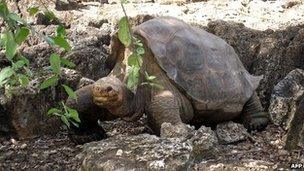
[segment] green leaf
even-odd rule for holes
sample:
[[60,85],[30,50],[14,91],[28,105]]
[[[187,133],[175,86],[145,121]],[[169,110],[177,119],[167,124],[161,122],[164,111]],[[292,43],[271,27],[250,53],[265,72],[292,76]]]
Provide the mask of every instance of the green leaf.
[[50,57],[49,59],[52,71],[54,72],[52,73],[60,74],[60,65],[61,63],[60,56],[54,53],[50,56]]
[[11,60],[12,60],[16,53],[17,48],[17,44],[14,39],[13,33],[10,31],[6,31],[5,34],[5,40],[6,38],[5,47],[5,53],[8,59]]
[[163,90],[165,88],[161,85],[156,83],[149,83],[150,86],[154,88],[159,90]]
[[47,10],[48,11],[44,11],[44,16],[50,21],[57,19],[56,18],[55,14],[51,11]]
[[12,64],[13,69],[18,70],[16,69],[22,68],[25,64],[26,63],[22,60],[18,60],[17,62]]
[[39,10],[39,8],[35,6],[33,7],[31,7],[27,9],[27,11],[31,17],[32,16],[35,15]]
[[52,86],[56,86],[58,84],[58,80],[59,80],[58,76],[54,75],[56,76],[53,76],[47,79],[40,85],[40,89],[44,89],[49,87]]
[[79,126],[80,125],[76,122],[72,121],[70,121],[74,126],[78,128]]
[[26,64],[24,65],[28,66],[30,62],[26,57],[22,56],[21,55],[20,60],[21,60]]
[[26,21],[19,16],[15,13],[10,13],[9,15],[8,13],[8,18],[9,18],[15,21],[16,22],[23,24],[26,24]]
[[5,83],[7,78],[11,77],[14,73],[14,70],[10,67],[5,67],[7,68],[3,68],[0,72],[0,87]]
[[148,76],[147,79],[148,81],[152,81],[156,79],[156,76],[155,76],[151,75],[153,76]]
[[127,17],[122,17],[124,18],[121,18],[118,24],[119,29],[118,32],[118,37],[119,39],[126,47],[130,45],[131,43],[132,38],[131,35],[128,23],[128,21]]
[[78,114],[77,110],[71,108],[67,108],[69,113],[69,116],[74,120],[79,123],[81,122],[79,118],[79,114]]
[[55,44],[63,48],[67,51],[71,50],[71,47],[65,38],[58,36],[57,36],[53,38]]
[[65,125],[69,128],[70,128],[70,124],[68,120],[65,115],[62,115],[60,118]]
[[145,53],[145,49],[142,47],[138,47],[137,49],[136,47],[136,51],[139,55],[143,55]]
[[61,63],[66,66],[70,68],[74,68],[76,65],[71,61],[65,58],[61,58]]
[[20,27],[22,28],[18,28],[16,32],[15,39],[15,40],[17,44],[21,44],[25,39],[26,41],[26,39],[30,33],[30,30],[29,29],[25,27]]
[[66,35],[66,31],[63,25],[59,25],[56,30],[56,35],[58,36],[65,37]]
[[127,87],[134,90],[136,87],[138,83],[139,73],[139,68],[137,67],[132,66],[129,70],[127,76]]
[[5,18],[6,18],[9,12],[6,4],[5,1],[1,0],[0,5],[0,17]]
[[29,78],[25,75],[21,74],[17,77],[19,77],[19,83],[24,87],[28,85],[29,83]]
[[137,62],[139,62],[138,58],[139,60],[140,56],[139,57],[137,53],[132,53],[128,58],[128,66],[135,66],[140,67],[140,64]]
[[76,100],[77,99],[77,95],[76,94],[72,89],[71,87],[70,89],[70,87],[66,85],[62,85],[64,88],[69,97],[71,97],[71,98]]
[[52,108],[48,110],[47,115],[48,116],[54,115],[58,115],[62,114],[62,110],[56,108]]

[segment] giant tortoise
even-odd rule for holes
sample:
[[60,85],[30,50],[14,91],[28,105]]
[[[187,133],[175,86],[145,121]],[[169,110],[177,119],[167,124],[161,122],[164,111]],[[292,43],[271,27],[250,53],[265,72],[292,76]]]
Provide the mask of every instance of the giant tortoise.
[[[142,66],[140,70],[140,80],[136,92],[134,93],[126,87],[123,70],[124,62],[128,52],[125,48],[118,40],[112,42],[112,52],[109,60],[116,62],[112,75],[100,79],[94,83],[78,90],[78,103],[87,104],[81,106],[84,108],[91,108],[96,105],[107,109],[112,115],[130,120],[134,120],[140,117],[144,113],[147,115],[150,127],[158,134],[162,123],[167,122],[172,124],[187,123],[217,123],[240,118],[247,129],[252,130],[259,130],[264,128],[268,122],[268,115],[264,110],[257,95],[256,90],[262,77],[251,75],[245,68],[232,47],[220,38],[199,28],[193,27],[178,19],[171,17],[159,17],[147,21],[137,26],[133,30],[135,35],[143,42],[145,49]],[[146,82],[144,72],[157,77],[157,84],[161,85],[163,89],[157,89],[142,83]]]

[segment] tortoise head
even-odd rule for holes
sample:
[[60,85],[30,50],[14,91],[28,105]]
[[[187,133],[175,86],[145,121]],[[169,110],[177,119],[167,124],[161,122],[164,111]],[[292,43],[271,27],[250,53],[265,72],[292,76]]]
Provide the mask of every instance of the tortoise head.
[[103,77],[94,83],[92,90],[93,98],[94,103],[101,107],[103,107],[109,109],[113,108],[118,107],[123,104],[123,98],[124,92],[123,94],[124,89],[124,85],[118,78],[112,77]]

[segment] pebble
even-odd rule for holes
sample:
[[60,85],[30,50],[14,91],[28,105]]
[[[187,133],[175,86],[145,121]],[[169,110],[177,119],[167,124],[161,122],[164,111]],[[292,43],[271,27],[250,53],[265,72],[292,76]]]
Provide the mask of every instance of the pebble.
[[122,156],[123,152],[121,149],[118,149],[116,153],[116,156]]
[[21,145],[20,148],[21,149],[23,149],[27,147],[27,143],[26,145],[25,143]]
[[16,140],[12,138],[13,139],[10,139],[11,144],[16,145],[18,144],[18,140],[17,142]]

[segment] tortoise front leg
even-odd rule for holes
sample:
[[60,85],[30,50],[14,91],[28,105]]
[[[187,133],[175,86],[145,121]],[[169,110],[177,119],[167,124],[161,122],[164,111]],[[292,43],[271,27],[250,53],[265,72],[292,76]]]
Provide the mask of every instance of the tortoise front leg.
[[248,100],[244,106],[242,114],[242,118],[241,116],[244,125],[249,131],[254,130],[260,130],[264,129],[267,125],[269,121],[269,116],[267,112],[265,112],[265,111],[261,104],[259,97],[258,97],[256,92],[254,92],[254,93],[250,99]]
[[[181,117],[182,115],[186,115],[183,110],[182,102],[181,104],[181,99],[179,99],[171,92],[167,90],[164,90],[152,96],[150,104],[146,107],[146,112],[148,116],[148,120],[150,127],[154,130],[156,134],[160,134],[161,125],[165,122],[170,123],[173,125],[182,124],[183,122],[182,118],[186,118],[185,117]],[[189,113],[186,114],[189,115]]]
[[69,130],[69,137],[74,143],[79,144],[85,144],[83,143],[99,140],[106,138],[106,135],[104,129],[98,125],[98,119],[103,120],[109,120],[113,118],[115,118],[105,109],[101,108],[95,104],[93,103],[92,96],[92,85],[88,85],[79,89],[75,92],[77,96],[77,100],[76,100],[69,98],[67,99],[66,104],[67,106],[72,108],[78,111],[81,122],[79,123],[79,127],[72,125],[71,126]]

